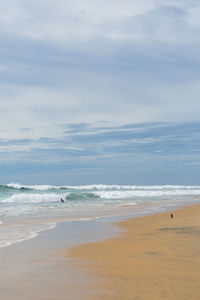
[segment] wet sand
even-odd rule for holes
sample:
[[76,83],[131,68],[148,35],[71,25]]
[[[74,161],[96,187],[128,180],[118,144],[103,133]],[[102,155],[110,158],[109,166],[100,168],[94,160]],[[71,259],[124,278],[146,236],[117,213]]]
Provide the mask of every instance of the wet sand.
[[112,221],[100,219],[98,220],[88,221],[62,222],[58,224],[56,228],[49,230],[40,233],[38,237],[11,245],[0,249],[0,299],[5,300],[71,300],[88,300],[93,293],[93,287],[99,279],[92,275],[84,269],[79,267],[77,263],[60,255],[63,249],[73,247],[90,242],[112,237],[118,234],[116,227],[112,227]]
[[76,264],[92,276],[97,276],[98,280],[93,286],[93,293],[87,299],[118,300],[137,300],[158,300],[156,299],[185,300],[200,299],[200,204],[178,210],[173,212],[174,218],[170,218],[170,212],[138,218],[132,219],[119,224],[125,231],[120,237],[114,238],[109,240],[86,244],[66,251],[66,256],[76,259]]

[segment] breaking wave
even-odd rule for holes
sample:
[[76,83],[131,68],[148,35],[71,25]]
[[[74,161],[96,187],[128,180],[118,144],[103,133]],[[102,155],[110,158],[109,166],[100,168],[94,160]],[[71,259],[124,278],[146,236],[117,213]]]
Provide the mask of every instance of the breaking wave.
[[[142,212],[150,212],[161,211],[165,208],[171,207],[180,203],[186,203],[183,201],[199,201],[200,197],[200,186],[164,185],[143,186],[131,185],[105,185],[101,184],[73,186],[69,185],[55,186],[57,185],[24,185],[17,183],[12,183],[5,185],[0,185],[0,203],[1,207],[0,214],[0,247],[4,247],[11,244],[37,236],[40,231],[49,229],[55,226],[53,222],[48,220],[56,220],[61,217],[67,220],[89,220],[101,216],[107,216],[133,213],[138,210]],[[19,219],[19,225],[6,224],[7,217]],[[37,220],[35,224],[30,224],[32,219]],[[61,198],[63,198],[65,203],[61,203]],[[39,219],[43,222],[36,224]],[[22,225],[20,222],[22,216],[23,220]],[[42,224],[45,219],[46,224]]]
[[56,202],[60,200],[60,195],[52,194],[15,194],[10,197],[10,198],[2,200],[1,202],[8,203],[29,203],[52,202]]
[[136,191],[140,190],[151,191],[164,191],[162,190],[170,191],[177,190],[181,191],[185,190],[190,191],[195,190],[199,190],[200,192],[200,186],[196,186],[174,185],[154,185],[150,186],[128,185],[104,185],[100,184],[88,185],[82,185],[78,186],[68,185],[59,186],[53,185],[22,185],[18,183],[9,183],[11,184],[4,185],[0,185],[0,190],[2,189],[11,188],[9,189],[24,190],[44,191],[53,190],[71,190],[86,191],[84,190],[91,191],[104,191],[108,190],[119,191],[124,191],[131,190]]
[[10,184],[8,189],[15,189],[13,190],[7,190],[8,193],[5,192],[5,185],[2,191],[4,196],[0,201],[4,203],[49,203],[61,201],[60,200],[61,197],[67,201],[86,200],[96,200],[101,199],[108,200],[115,200],[134,199],[154,197],[156,198],[161,197],[179,196],[196,195],[200,195],[200,186],[136,186],[101,186],[103,185],[97,186],[80,186],[74,187],[70,186],[66,187],[57,187],[56,189],[51,186],[25,186]]

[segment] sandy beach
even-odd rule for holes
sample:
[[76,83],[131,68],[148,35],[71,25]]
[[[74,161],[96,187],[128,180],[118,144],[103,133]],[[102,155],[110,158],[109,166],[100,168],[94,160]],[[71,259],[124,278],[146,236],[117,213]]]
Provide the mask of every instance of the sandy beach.
[[82,222],[60,222],[54,229],[41,232],[38,237],[6,247],[0,248],[0,297],[5,300],[31,300],[36,298],[40,300],[85,300],[140,299],[199,299],[200,291],[200,277],[199,273],[200,255],[200,204],[173,211],[174,219],[170,217],[171,212],[128,219],[115,225],[113,223],[124,219],[124,217],[105,218]]
[[104,241],[86,244],[66,251],[66,256],[77,259],[77,265],[81,267],[91,274],[99,278],[98,282],[93,288],[93,292],[90,299],[103,299],[108,300],[115,299],[146,299],[168,299],[173,300],[182,299],[200,299],[200,274],[199,270],[200,260],[200,204],[173,211],[174,218],[170,218],[170,212],[133,219],[117,224],[124,229],[124,233],[120,237],[114,238]]

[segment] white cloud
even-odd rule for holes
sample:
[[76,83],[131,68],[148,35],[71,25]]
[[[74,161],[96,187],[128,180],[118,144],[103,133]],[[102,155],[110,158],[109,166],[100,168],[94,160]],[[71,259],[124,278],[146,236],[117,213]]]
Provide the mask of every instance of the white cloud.
[[78,123],[82,122],[94,124],[106,122],[110,124],[120,125],[130,123],[136,123],[158,121],[180,121],[199,120],[199,116],[200,104],[199,100],[200,90],[200,80],[183,83],[146,83],[145,88],[140,81],[132,83],[131,81],[124,86],[117,77],[116,82],[106,85],[91,78],[90,84],[78,83],[70,87],[40,87],[36,86],[24,87],[15,86],[4,88],[4,94],[0,95],[1,110],[0,119],[0,128],[6,130],[0,134],[1,137],[20,138],[29,137],[31,131],[19,131],[20,128],[28,127],[32,128],[31,136],[37,138],[41,136],[52,137],[62,137],[62,133],[56,125],[66,123]]
[[[109,122],[117,125],[140,122],[184,120],[199,120],[199,78],[192,69],[186,79],[182,77],[182,73],[188,73],[188,65],[184,66],[185,60],[179,62],[184,65],[179,69],[176,63],[183,54],[194,60],[199,61],[198,47],[199,41],[198,35],[200,23],[198,17],[200,6],[196,1],[189,1],[167,0],[113,0],[107,1],[103,0],[83,1],[45,0],[41,1],[37,0],[0,1],[0,32],[3,42],[0,51],[5,48],[4,55],[6,59],[0,65],[1,84],[0,89],[0,127],[4,129],[1,133],[1,137],[27,137],[31,133],[18,130],[24,127],[32,128],[31,134],[34,139],[43,136],[62,136],[55,124],[84,122],[94,124],[101,122]],[[57,46],[61,49],[62,57],[58,51],[48,51]],[[176,67],[167,69],[168,65],[172,65],[174,60]],[[84,56],[84,52],[93,53],[93,56]],[[12,47],[8,42],[7,49],[5,43],[13,39]],[[42,44],[48,45],[41,51],[40,47]],[[28,44],[29,48],[24,47]]]
[[185,1],[180,2],[176,0],[172,1],[144,0],[112,0],[108,1],[102,0],[83,0],[72,1],[54,0],[29,0],[28,2],[23,0],[9,0],[0,3],[0,24],[1,32],[26,38],[38,40],[51,43],[60,43],[70,48],[74,46],[90,43],[90,45],[95,42],[99,45],[104,40],[108,42],[129,43],[147,43],[158,42],[170,44],[187,44],[189,40],[194,42],[195,34],[194,29],[199,29],[198,12],[200,8],[200,4],[194,2],[190,5]]
[[81,41],[100,35],[107,36],[111,33],[114,32],[116,27],[120,27],[121,23],[134,17],[135,16],[144,14],[154,7],[154,1],[141,0],[139,1],[126,1],[118,0],[108,2],[104,0],[100,1],[77,0],[76,2],[72,1],[64,1],[60,0],[56,1],[44,1],[30,0],[30,2],[17,0],[15,2],[7,0],[6,3],[1,2],[0,7],[1,15],[1,31],[6,31],[33,38],[45,38],[48,40],[56,40],[64,42],[76,38],[80,38]]

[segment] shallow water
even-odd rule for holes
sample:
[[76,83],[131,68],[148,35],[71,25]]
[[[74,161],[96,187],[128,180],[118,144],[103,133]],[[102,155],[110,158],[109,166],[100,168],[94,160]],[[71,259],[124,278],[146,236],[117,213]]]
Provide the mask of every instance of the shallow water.
[[27,240],[22,243],[15,243],[7,247],[0,248],[0,298],[6,300],[32,300],[37,298],[39,300],[58,300],[71,299],[75,300],[84,299],[88,299],[88,295],[92,292],[93,286],[96,282],[96,278],[85,270],[79,268],[73,260],[62,257],[63,252],[68,248],[76,246],[85,243],[101,240],[115,236],[122,230],[112,224],[112,218],[99,219],[82,222],[83,221],[63,222],[59,223],[53,230],[44,231],[36,238]]
[[[99,185],[71,186],[61,186],[39,185],[28,186],[17,184],[0,185],[0,247],[5,247],[17,242],[33,238],[43,231],[55,228],[56,224],[63,221],[69,222],[78,220],[83,222],[89,220],[112,216],[138,215],[154,213],[172,209],[178,206],[198,201],[198,195],[200,195],[200,186],[179,186],[175,185],[155,186],[139,186]],[[61,197],[65,203],[60,202]]]

